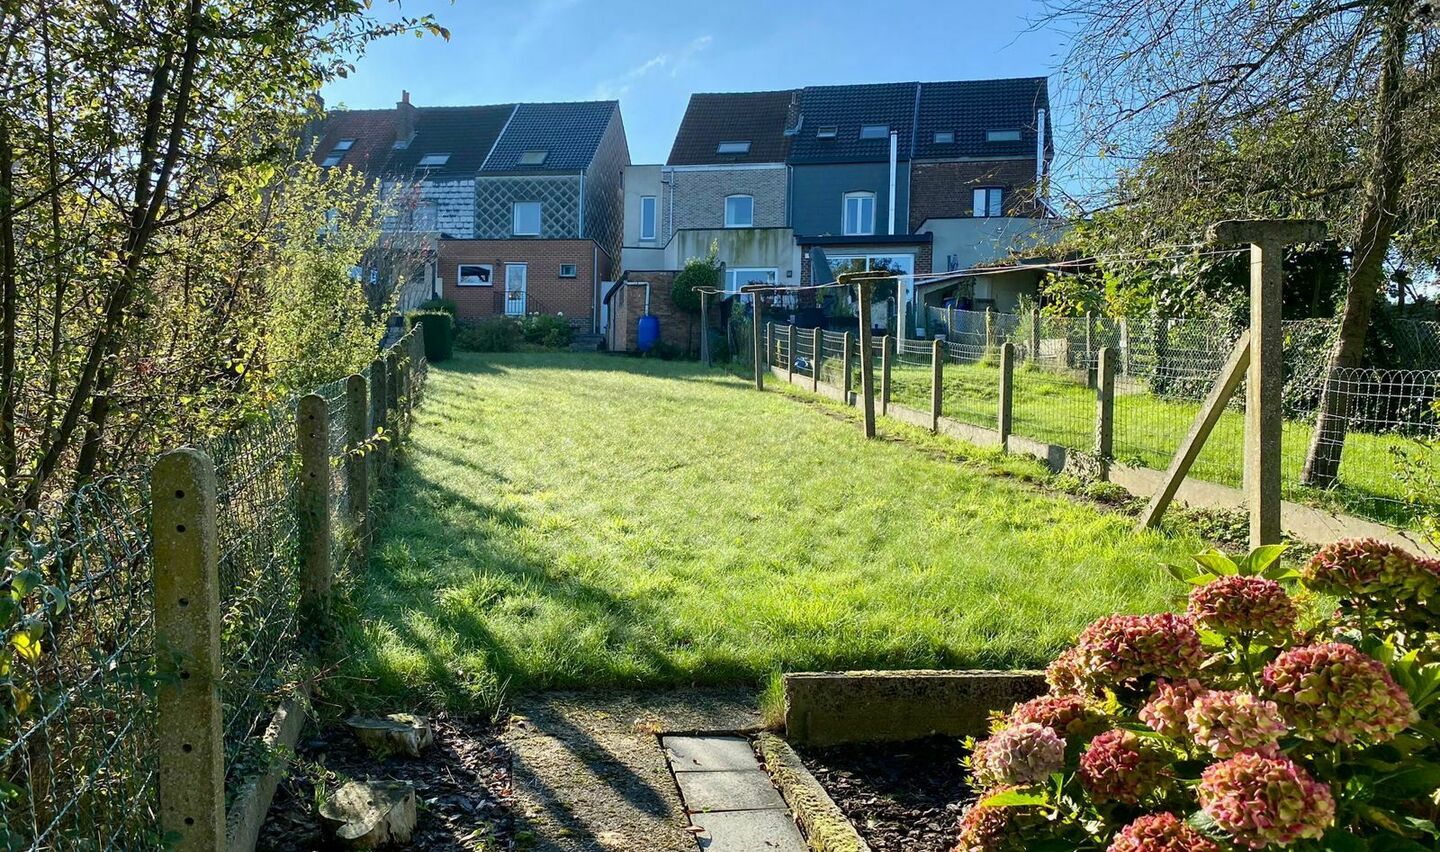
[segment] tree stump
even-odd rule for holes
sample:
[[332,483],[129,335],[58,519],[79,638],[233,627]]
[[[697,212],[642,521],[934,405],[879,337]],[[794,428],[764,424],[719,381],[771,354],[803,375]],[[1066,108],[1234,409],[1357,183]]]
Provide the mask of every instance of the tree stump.
[[415,788],[408,782],[349,781],[321,804],[319,814],[327,835],[345,847],[353,849],[379,849],[388,845],[409,843],[417,823]]
[[381,758],[401,754],[417,758],[433,741],[433,730],[425,717],[407,713],[395,713],[382,718],[353,717],[346,724],[372,753]]

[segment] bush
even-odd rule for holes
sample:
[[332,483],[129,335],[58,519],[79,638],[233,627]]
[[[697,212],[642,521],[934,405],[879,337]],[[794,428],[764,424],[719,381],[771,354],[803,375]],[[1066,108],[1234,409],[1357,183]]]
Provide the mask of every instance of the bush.
[[429,300],[421,304],[417,310],[422,311],[438,311],[446,313],[453,317],[457,316],[458,309],[457,305],[453,300],[442,297],[438,297]]
[[526,316],[521,323],[523,339],[528,343],[551,348],[567,348],[571,343],[573,331],[568,321],[561,315],[536,315]]
[[423,329],[425,353],[427,360],[431,362],[442,362],[452,357],[454,344],[454,321],[452,315],[443,311],[412,311],[406,315],[406,329],[412,329],[418,325]]
[[[1092,624],[1048,669],[1049,694],[1017,706],[994,721],[990,738],[973,745],[969,763],[980,798],[959,820],[959,849],[995,852],[1014,849],[1177,850],[1216,852],[1223,849],[1406,850],[1437,849],[1436,797],[1440,772],[1440,564],[1371,539],[1326,545],[1297,572],[1281,566],[1281,546],[1261,547],[1237,563],[1215,550],[1195,556],[1195,566],[1167,566],[1189,588],[1187,613],[1109,616]],[[1339,599],[1338,609],[1308,625],[1286,586],[1294,582],[1306,601],[1321,595]]]
[[522,339],[521,326],[519,322],[511,317],[498,316],[484,319],[461,327],[456,335],[456,344],[463,350],[477,352],[510,352],[515,350]]

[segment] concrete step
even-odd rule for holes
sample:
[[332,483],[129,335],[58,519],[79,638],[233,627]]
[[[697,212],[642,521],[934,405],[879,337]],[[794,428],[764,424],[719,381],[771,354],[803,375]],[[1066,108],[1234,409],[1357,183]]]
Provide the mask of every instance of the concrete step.
[[602,335],[594,334],[577,334],[572,337],[570,348],[571,351],[598,351],[604,339]]

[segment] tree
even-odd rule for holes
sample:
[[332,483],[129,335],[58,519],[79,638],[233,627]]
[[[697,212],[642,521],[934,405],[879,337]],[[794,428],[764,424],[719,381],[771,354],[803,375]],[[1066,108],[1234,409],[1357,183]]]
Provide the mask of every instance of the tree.
[[[698,316],[701,310],[702,290],[718,288],[719,284],[718,242],[713,241],[706,256],[688,259],[680,272],[676,274],[671,286],[671,298],[676,307],[687,314],[689,321],[687,328],[687,352],[693,348],[694,319]],[[702,329],[702,334],[708,334],[708,329]]]
[[1047,21],[1074,33],[1068,68],[1080,85],[1076,94],[1086,146],[1121,166],[1121,177],[1106,205],[1136,225],[1139,212],[1155,214],[1146,226],[1156,246],[1173,239],[1192,242],[1204,221],[1241,216],[1300,216],[1324,219],[1349,253],[1343,308],[1304,479],[1322,487],[1335,481],[1348,405],[1337,378],[1360,363],[1373,305],[1386,280],[1387,263],[1434,267],[1440,255],[1435,196],[1419,180],[1440,164],[1440,53],[1423,6],[1413,0],[1194,0],[1180,3],[1140,0],[1104,4],[1052,0]]

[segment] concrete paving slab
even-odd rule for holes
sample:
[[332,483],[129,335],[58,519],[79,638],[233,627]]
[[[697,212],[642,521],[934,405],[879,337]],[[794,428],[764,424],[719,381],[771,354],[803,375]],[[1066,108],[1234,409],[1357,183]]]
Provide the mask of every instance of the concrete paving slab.
[[703,852],[806,852],[806,844],[788,813],[782,810],[764,810],[760,811],[736,811],[693,814],[692,821],[704,831],[696,837]]
[[753,769],[678,773],[675,777],[684,799],[686,809],[692,813],[706,811],[779,809],[785,808],[783,800],[771,781],[769,775],[758,768]]
[[678,772],[758,769],[759,765],[749,741],[743,737],[720,736],[693,737],[689,736],[662,736],[661,744],[670,752],[672,770]]

